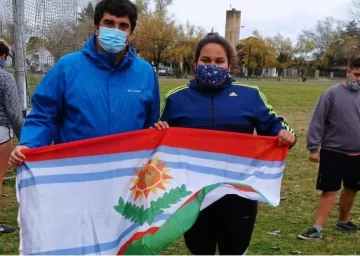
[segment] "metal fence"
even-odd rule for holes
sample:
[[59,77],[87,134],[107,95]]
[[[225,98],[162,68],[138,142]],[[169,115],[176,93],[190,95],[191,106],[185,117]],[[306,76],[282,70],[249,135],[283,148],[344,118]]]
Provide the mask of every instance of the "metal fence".
[[68,53],[81,49],[84,42],[93,32],[93,21],[91,15],[80,15],[90,3],[93,8],[98,0],[0,0],[0,38],[5,40],[11,45],[11,55],[7,62],[7,70],[14,74],[17,84],[21,101],[24,108],[30,108],[30,96],[43,76],[56,62],[60,58]]
[[[18,88],[21,104],[24,110],[24,115],[31,107],[30,97],[44,75],[56,62],[60,58],[68,53],[73,52],[80,49],[85,41],[93,33],[93,19],[90,15],[84,15],[84,10],[86,7],[93,8],[99,0],[0,0],[0,39],[7,41],[11,48],[10,56],[7,61],[6,70],[14,75]],[[9,176],[4,180],[12,180],[16,176]],[[14,137],[14,144],[17,144],[17,139]]]
[[[252,69],[250,69],[249,76],[248,78],[247,70],[247,68],[240,69],[240,72],[236,72],[233,77],[244,78],[262,79],[273,80],[278,80],[278,72],[276,68]],[[333,70],[329,71],[311,70],[307,70],[306,77],[314,81],[340,80],[344,79],[346,76],[346,69],[342,70]],[[280,79],[284,81],[302,80],[301,74],[299,73],[297,69],[293,68],[284,69],[280,78]]]

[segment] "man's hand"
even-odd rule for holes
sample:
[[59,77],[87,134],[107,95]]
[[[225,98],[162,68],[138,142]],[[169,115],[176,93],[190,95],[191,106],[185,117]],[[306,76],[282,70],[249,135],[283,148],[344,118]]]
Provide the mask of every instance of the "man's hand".
[[320,161],[320,153],[318,152],[313,152],[315,153],[310,153],[309,158],[310,161],[314,163],[319,163]]
[[295,144],[296,139],[294,135],[288,131],[283,129],[279,132],[278,137],[278,142],[280,146],[285,146],[289,145],[291,146]]
[[25,159],[25,157],[22,153],[21,150],[25,149],[29,149],[28,148],[27,146],[16,146],[14,150],[12,152],[10,156],[10,158],[8,162],[9,166],[13,167],[17,167],[23,164]]

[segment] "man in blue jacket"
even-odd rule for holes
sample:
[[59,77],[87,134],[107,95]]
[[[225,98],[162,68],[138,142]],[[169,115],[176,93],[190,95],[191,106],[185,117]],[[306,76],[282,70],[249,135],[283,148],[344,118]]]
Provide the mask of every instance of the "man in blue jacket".
[[129,44],[137,22],[137,8],[130,0],[102,0],[96,5],[94,21],[95,29],[94,35],[86,42],[82,50],[62,57],[50,71],[44,77],[32,97],[32,110],[26,118],[19,145],[13,151],[9,161],[10,166],[17,166],[22,164],[25,158],[21,151],[25,148],[36,148],[49,145],[75,141],[114,134],[149,128],[158,120],[160,111],[160,103],[159,88],[157,78],[151,65],[137,56],[136,52]]

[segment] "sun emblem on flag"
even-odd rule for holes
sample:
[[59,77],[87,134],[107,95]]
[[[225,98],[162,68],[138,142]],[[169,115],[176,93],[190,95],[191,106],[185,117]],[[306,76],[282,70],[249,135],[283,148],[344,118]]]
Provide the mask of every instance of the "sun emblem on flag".
[[[132,192],[133,200],[129,201],[125,201],[123,197],[119,197],[118,204],[114,206],[114,209],[128,220],[141,225],[147,222],[150,226],[154,221],[156,216],[163,214],[168,209],[172,206],[180,203],[192,194],[192,192],[187,190],[186,185],[184,184],[174,187],[176,182],[173,182],[173,187],[166,191],[165,185],[170,183],[170,180],[174,178],[168,174],[170,169],[165,168],[166,164],[165,162],[160,162],[158,157],[156,157],[143,164],[141,169],[135,168],[136,177],[130,180],[133,184],[130,189]],[[159,189],[165,191],[163,194],[154,200],[148,199],[150,192],[156,194]],[[135,203],[136,200],[143,197],[144,201],[143,204]],[[143,207],[148,204],[147,208]]]
[[159,163],[159,157],[155,157],[154,159],[150,160],[145,164],[143,164],[141,170],[135,169],[135,173],[138,176],[130,181],[135,184],[130,189],[134,197],[134,201],[143,196],[147,198],[150,192],[156,194],[158,189],[166,190],[164,185],[169,183],[169,180],[174,178],[168,175],[169,169],[165,168],[166,164],[165,162]]

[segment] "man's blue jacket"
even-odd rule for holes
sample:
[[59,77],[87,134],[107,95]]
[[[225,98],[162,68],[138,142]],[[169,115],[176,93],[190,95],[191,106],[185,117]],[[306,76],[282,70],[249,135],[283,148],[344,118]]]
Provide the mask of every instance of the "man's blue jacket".
[[21,134],[20,144],[33,148],[49,145],[53,142],[57,144],[142,129],[151,127],[158,120],[160,111],[159,87],[156,75],[151,65],[137,56],[135,50],[128,46],[127,52],[119,63],[115,64],[116,55],[100,52],[96,49],[95,36],[92,36],[85,44],[82,50],[62,57],[50,71],[44,77],[32,97],[32,110],[26,118]]

